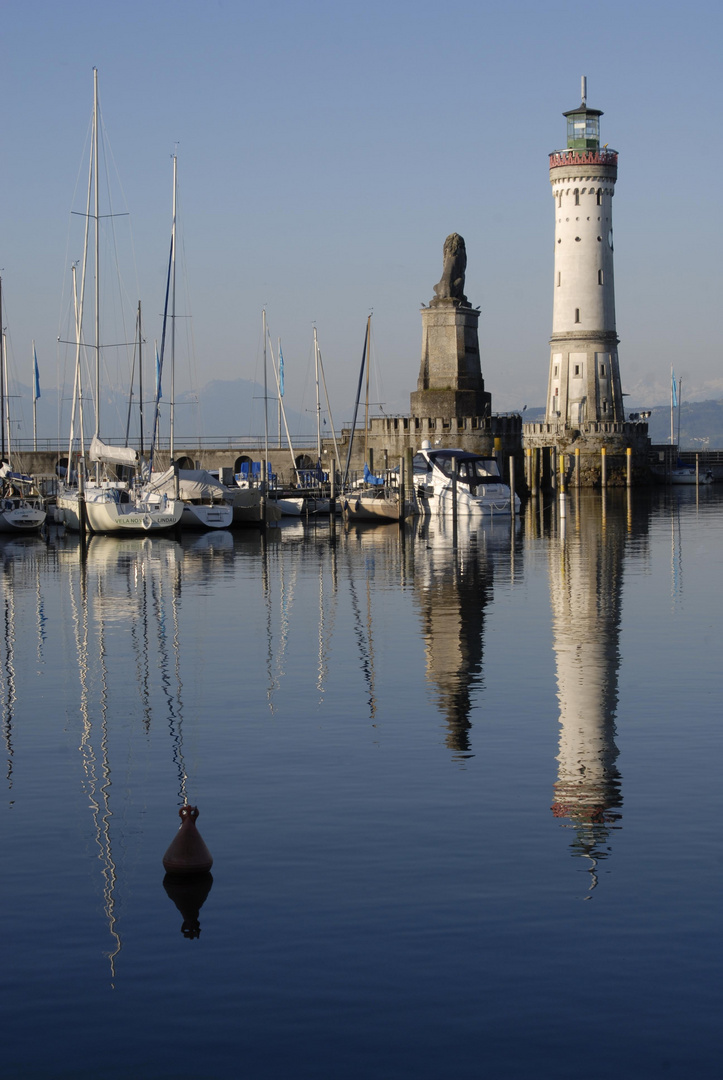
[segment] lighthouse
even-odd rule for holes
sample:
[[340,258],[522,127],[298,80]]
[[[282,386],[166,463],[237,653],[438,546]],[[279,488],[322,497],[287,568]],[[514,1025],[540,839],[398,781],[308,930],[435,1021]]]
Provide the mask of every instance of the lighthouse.
[[586,77],[582,78],[581,106],[564,113],[567,121],[567,147],[550,153],[549,170],[555,213],[553,320],[546,411],[546,422],[564,428],[583,428],[592,423],[625,421],[618,363],[613,267],[614,255],[612,204],[618,167],[618,152],[600,145],[600,110],[588,108]]

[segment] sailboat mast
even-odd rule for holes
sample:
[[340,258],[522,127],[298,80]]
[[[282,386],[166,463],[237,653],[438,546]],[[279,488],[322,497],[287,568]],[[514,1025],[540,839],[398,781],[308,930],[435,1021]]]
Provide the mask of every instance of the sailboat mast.
[[367,351],[370,339],[370,330],[371,314],[368,317],[361,364],[353,418],[349,441],[344,475],[343,480],[343,486],[345,490],[348,482],[348,480],[357,416],[366,362],[367,362]]
[[[275,370],[276,378],[278,383],[277,390],[277,424],[278,448],[281,449],[282,441],[281,425],[282,403],[282,389],[280,381],[282,373]],[[282,357],[280,336],[277,341],[278,356]],[[272,353],[272,363],[273,361],[273,351]],[[278,363],[281,364],[280,358]]]
[[268,408],[267,385],[267,335],[266,312],[264,307],[262,314],[263,332],[263,361],[264,383],[264,458],[263,467],[264,471],[261,490],[262,494],[266,494],[268,474]]
[[4,370],[4,335],[2,332],[2,279],[0,276],[0,456],[5,460],[5,400],[6,392]]
[[94,67],[93,142],[94,182],[95,257],[95,418],[95,437],[100,438],[100,251],[99,234],[100,230],[99,199],[99,121],[98,98],[98,70]]
[[[364,461],[368,464],[368,429],[369,407],[370,368],[371,366],[371,340],[369,333],[367,356],[366,377],[365,400],[365,416],[364,439]],[[367,327],[370,332],[370,320]]]
[[176,242],[177,198],[177,156],[173,154],[173,191],[172,214],[172,236],[171,249],[172,253],[171,272],[171,385],[170,410],[170,460],[174,460],[175,381],[175,325],[176,303]]
[[319,379],[319,352],[316,326],[315,325],[313,330],[314,342],[315,366],[316,409],[317,443],[317,462],[320,466],[321,460],[321,429],[320,406]]
[[7,432],[7,450],[9,459],[12,452],[11,443],[10,409],[9,404],[10,397],[8,387],[7,352],[7,348],[5,331],[3,326],[1,335],[2,339],[2,362],[3,372],[4,394],[5,424]]
[[139,299],[138,304],[138,345],[139,367],[139,418],[140,440],[140,456],[142,457],[144,452],[143,425],[144,418],[143,403],[142,352],[142,329],[141,302]]
[[340,478],[341,476],[341,466],[331,407],[325,377],[322,353],[319,350],[319,368],[326,401],[326,406],[329,417],[329,425],[330,425],[334,451]]
[[37,398],[39,385],[35,344],[34,338],[32,344],[32,374],[33,400],[33,451],[37,452]]

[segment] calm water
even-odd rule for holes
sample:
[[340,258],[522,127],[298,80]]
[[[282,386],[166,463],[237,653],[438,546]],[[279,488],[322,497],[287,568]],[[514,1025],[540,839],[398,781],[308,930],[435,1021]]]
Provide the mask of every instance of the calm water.
[[[270,535],[226,534],[174,541],[93,538],[83,567],[75,537],[0,542],[0,699],[2,706],[2,1077],[433,1078],[709,1077],[720,1074],[721,921],[723,490],[570,496],[564,521],[549,505],[528,508],[513,534],[508,520],[451,538],[451,529],[383,526],[337,532],[291,523]],[[165,882],[161,861],[185,797],[200,807],[199,828],[214,856],[213,881],[184,892]]]

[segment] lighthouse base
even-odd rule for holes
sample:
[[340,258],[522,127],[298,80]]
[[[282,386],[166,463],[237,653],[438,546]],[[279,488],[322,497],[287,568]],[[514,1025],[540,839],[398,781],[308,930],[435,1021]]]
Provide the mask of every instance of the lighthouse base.
[[576,427],[570,425],[543,422],[522,424],[522,442],[525,459],[525,475],[528,489],[533,492],[541,488],[572,487],[622,487],[650,483],[650,443],[647,424],[635,422],[592,422]]

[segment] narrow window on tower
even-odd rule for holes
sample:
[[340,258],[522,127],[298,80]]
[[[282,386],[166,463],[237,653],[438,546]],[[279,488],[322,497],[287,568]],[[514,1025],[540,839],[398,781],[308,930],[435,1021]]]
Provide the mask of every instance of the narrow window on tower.
[[576,307],[575,312],[575,320],[574,318],[575,323],[580,323],[580,309]]
[[557,195],[558,205],[558,209],[561,209],[562,203],[562,195],[563,195],[562,191],[559,191]]
[[601,286],[602,285],[604,284],[603,271],[604,270],[600,269],[598,271],[598,282]]
[[578,377],[580,376],[580,365],[575,363],[574,368],[574,375]]
[[597,205],[602,205],[602,189],[598,188],[597,191]]
[[600,368],[600,377],[604,378],[605,376],[605,365],[601,363]]
[[579,189],[575,189],[574,192],[574,201],[575,205],[579,205],[580,203],[580,194]]
[[558,365],[554,365],[554,377],[557,378],[559,374],[559,369]]
[[561,284],[561,273],[562,272],[558,271],[557,278],[557,286],[559,287]]

